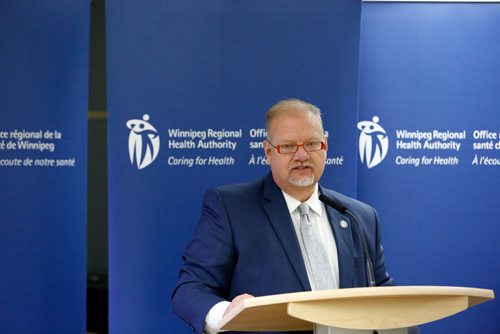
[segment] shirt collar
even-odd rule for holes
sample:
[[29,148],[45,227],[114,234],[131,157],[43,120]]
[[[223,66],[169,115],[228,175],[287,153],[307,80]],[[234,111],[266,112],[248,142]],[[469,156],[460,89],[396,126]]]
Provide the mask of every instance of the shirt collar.
[[[319,199],[318,190],[318,184],[316,183],[315,189],[313,193],[309,199],[304,202],[304,203],[308,204],[310,208],[320,216],[321,216],[323,211],[322,208],[322,203]],[[282,190],[282,191],[289,211],[291,215],[297,208],[302,203],[288,194]]]

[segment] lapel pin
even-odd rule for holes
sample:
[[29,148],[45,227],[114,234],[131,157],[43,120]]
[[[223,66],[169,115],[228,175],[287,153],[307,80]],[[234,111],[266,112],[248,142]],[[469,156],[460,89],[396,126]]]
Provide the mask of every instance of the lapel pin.
[[348,228],[348,224],[349,226],[348,222],[342,219],[342,220],[339,221],[339,223],[340,227],[344,229]]

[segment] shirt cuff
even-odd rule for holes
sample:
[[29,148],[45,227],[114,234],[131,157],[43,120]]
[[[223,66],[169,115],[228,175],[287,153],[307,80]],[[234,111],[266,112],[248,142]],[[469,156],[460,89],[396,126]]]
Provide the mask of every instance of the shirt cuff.
[[204,333],[209,334],[215,334],[223,331],[218,329],[218,325],[230,303],[229,301],[223,301],[214,305],[210,310],[205,318],[205,322]]

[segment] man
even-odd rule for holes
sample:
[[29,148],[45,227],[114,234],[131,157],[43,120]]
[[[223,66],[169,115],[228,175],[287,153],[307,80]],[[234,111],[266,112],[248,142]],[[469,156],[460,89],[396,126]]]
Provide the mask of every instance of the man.
[[[197,333],[217,333],[217,322],[242,299],[255,296],[313,290],[368,286],[367,279],[370,275],[366,270],[363,243],[356,226],[355,218],[363,228],[373,268],[375,285],[392,285],[393,281],[386,272],[377,214],[370,206],[317,185],[325,167],[328,144],[324,132],[319,108],[303,101],[293,99],[278,102],[266,114],[267,138],[264,143],[265,154],[272,172],[255,183],[224,186],[210,190],[205,194],[200,221],[193,239],[185,250],[178,284],[172,296],[174,310]],[[319,199],[319,193],[335,199],[349,210],[349,214],[343,213],[323,204]],[[311,241],[310,236],[318,238]]]

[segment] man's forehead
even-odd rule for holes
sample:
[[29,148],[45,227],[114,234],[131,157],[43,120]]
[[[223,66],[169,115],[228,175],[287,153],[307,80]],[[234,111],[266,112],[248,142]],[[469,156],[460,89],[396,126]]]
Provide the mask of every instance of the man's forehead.
[[313,133],[312,135],[317,135],[312,132],[319,132],[321,137],[323,132],[321,121],[314,115],[310,113],[306,113],[302,111],[291,113],[285,113],[277,115],[274,119],[270,122],[268,132],[271,133],[279,132],[280,133],[285,133],[290,132],[294,133],[297,129],[290,129],[283,123],[287,123],[297,121],[301,122],[300,129],[304,132],[309,129],[309,132]]

